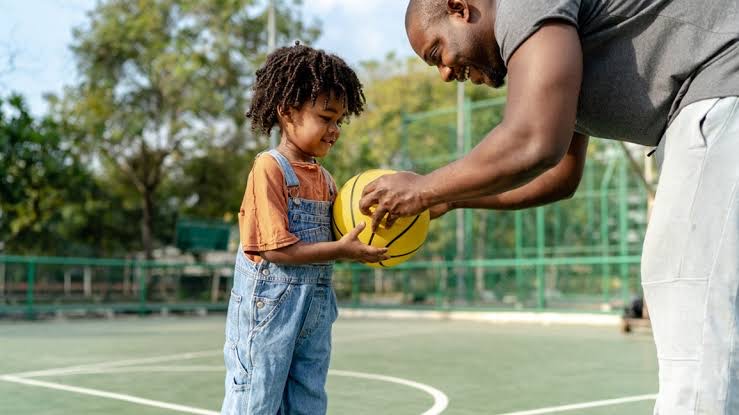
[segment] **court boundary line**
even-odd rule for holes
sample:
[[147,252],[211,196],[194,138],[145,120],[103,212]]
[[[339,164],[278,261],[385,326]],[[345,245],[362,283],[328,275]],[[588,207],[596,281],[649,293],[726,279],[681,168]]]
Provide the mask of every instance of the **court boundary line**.
[[[0,376],[0,380],[32,386],[59,390],[75,393],[117,400],[199,415],[217,415],[219,412],[182,405],[142,398],[131,395],[63,384],[56,382],[49,382],[9,375]],[[362,372],[339,370],[329,370],[328,375],[358,378],[398,384],[419,390],[431,396],[433,400],[433,406],[425,411],[420,415],[439,415],[448,407],[449,399],[445,393],[429,385],[407,379],[391,376]],[[166,372],[224,370],[222,366],[177,366],[173,367],[161,366],[132,366],[118,365],[118,367],[88,367],[82,370],[39,374],[35,376],[57,376],[141,372],[150,372],[157,371]]]
[[649,394],[645,395],[639,395],[627,397],[571,404],[559,406],[541,408],[537,409],[505,413],[500,415],[542,415],[576,410],[593,408],[598,407],[611,406],[620,404],[636,402],[648,400],[656,400],[657,396],[656,394]]
[[401,378],[390,376],[367,373],[341,370],[329,370],[329,375],[352,377],[395,383],[421,390],[432,396],[434,403],[431,408],[422,413],[422,415],[439,415],[448,407],[449,401],[448,397],[441,391],[429,385]]
[[[142,364],[193,359],[221,355],[223,350],[201,351],[95,363],[8,374],[0,374],[0,380],[17,383],[103,397],[169,409],[182,408],[183,412],[206,415],[219,414],[208,410],[141,398],[135,396],[30,379],[31,377],[58,376],[91,373],[105,373],[106,369],[133,367]],[[503,323],[578,324],[611,325],[613,321],[621,321],[618,316],[590,314],[575,314],[512,312],[461,312],[393,310],[355,310],[351,309],[341,312],[348,317],[379,317],[443,320],[485,321]],[[542,415],[656,399],[657,394],[645,394],[612,399],[592,401],[504,413],[498,415]],[[336,370],[329,371],[338,376],[349,376],[348,373],[355,373],[362,376],[355,376],[401,384],[425,391],[434,398],[434,406],[422,415],[437,415],[445,410],[449,401],[444,393],[430,386],[405,379],[382,375]],[[359,336],[336,339],[336,343],[371,340],[376,340],[420,334],[436,333],[436,330],[417,330],[391,333],[380,336]],[[432,390],[439,393],[438,398]],[[560,320],[563,316],[570,319]]]
[[222,354],[223,351],[203,351],[182,353],[171,355],[166,355],[154,356],[146,358],[130,359],[115,361],[92,363],[80,365],[60,367],[42,370],[13,373],[2,376],[8,376],[22,378],[32,378],[38,376],[45,376],[62,375],[69,372],[75,372],[81,370],[100,368],[127,366],[132,366],[143,363],[153,363],[194,359],[202,357],[207,357]]
[[343,308],[339,311],[341,316],[347,318],[375,318],[421,320],[440,320],[480,322],[496,324],[528,324],[551,325],[568,325],[614,327],[621,326],[621,316],[614,314],[582,313],[537,312],[525,311],[487,311],[423,310],[373,309]]
[[139,404],[141,405],[154,407],[199,415],[219,415],[221,412],[217,412],[183,405],[175,404],[138,397],[131,395],[123,394],[88,388],[67,385],[59,383],[42,381],[6,375],[0,377],[1,380],[13,383],[23,384],[27,386],[32,386],[60,390],[68,392],[105,398]]
[[[202,409],[142,398],[130,395],[37,380],[31,379],[34,377],[59,376],[88,373],[92,371],[103,371],[107,369],[131,367],[140,364],[185,360],[224,354],[222,350],[210,350],[208,351],[189,352],[172,355],[165,355],[115,361],[111,361],[53,368],[49,369],[6,374],[0,374],[0,380],[30,386],[42,387],[76,393],[113,399],[201,415],[217,415],[220,413]],[[448,396],[430,386],[396,377],[398,381],[394,382],[414,387],[430,394],[434,400],[434,406],[421,415],[438,415],[442,411],[434,412],[438,406],[437,399],[441,399],[445,409],[448,404]],[[401,331],[394,333],[377,336],[366,336],[362,335],[335,340],[334,343],[340,343],[356,341],[379,340],[420,334],[435,333],[437,330],[418,330],[414,331]],[[364,374],[370,376],[382,377],[383,375]],[[386,375],[388,379],[393,378]]]
[[[42,376],[62,375],[69,372],[105,367],[131,366],[143,363],[154,363],[170,361],[184,360],[221,355],[223,354],[223,350],[212,350],[180,353],[172,355],[163,355],[132,359],[128,359],[116,361],[107,361],[77,365],[22,372],[0,374],[0,376],[10,376],[28,378],[32,378],[38,376]],[[361,335],[333,340],[333,344],[349,343],[357,341],[381,340],[423,334],[428,334],[437,333],[438,330],[427,330],[401,331],[379,335]]]

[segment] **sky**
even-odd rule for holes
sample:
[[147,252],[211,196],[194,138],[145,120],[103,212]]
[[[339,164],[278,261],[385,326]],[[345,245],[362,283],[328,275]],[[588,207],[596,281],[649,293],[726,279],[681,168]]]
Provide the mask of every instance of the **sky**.
[[[47,111],[43,96],[47,92],[59,93],[65,85],[71,84],[75,79],[75,65],[69,46],[72,41],[72,28],[86,23],[86,12],[94,7],[97,0],[0,0],[0,97],[5,96],[11,91],[20,92],[26,99],[34,114],[41,115]],[[308,22],[317,17],[322,21],[322,34],[315,46],[338,54],[354,65],[363,60],[383,58],[392,51],[399,56],[412,56],[413,52],[408,43],[404,28],[404,13],[407,2],[403,0],[304,0],[303,15]]]

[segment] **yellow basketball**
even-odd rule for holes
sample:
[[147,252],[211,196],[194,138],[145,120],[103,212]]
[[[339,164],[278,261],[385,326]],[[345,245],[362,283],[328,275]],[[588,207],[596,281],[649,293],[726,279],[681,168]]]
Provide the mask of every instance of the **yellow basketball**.
[[349,179],[344,185],[339,192],[333,206],[333,229],[335,236],[339,239],[353,229],[361,222],[365,222],[366,228],[358,235],[358,239],[364,243],[378,248],[387,247],[390,259],[376,263],[367,264],[374,267],[392,267],[408,260],[421,249],[427,236],[430,219],[428,209],[417,216],[399,218],[390,228],[386,228],[383,221],[376,232],[372,232],[371,225],[372,221],[371,216],[364,215],[359,208],[359,204],[365,185],[384,175],[397,173],[392,170],[368,170]]

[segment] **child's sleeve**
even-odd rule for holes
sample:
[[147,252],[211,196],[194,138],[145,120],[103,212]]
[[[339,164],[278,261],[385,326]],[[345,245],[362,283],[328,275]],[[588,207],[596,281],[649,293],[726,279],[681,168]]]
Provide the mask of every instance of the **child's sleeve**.
[[249,177],[239,216],[239,225],[242,248],[247,254],[257,255],[261,252],[277,249],[297,243],[300,239],[289,231],[287,210],[288,196],[283,174],[276,160],[267,154],[256,159]]

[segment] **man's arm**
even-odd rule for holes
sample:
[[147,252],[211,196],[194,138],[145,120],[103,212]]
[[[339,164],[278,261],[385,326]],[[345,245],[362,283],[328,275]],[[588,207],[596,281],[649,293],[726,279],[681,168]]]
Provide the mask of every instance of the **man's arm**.
[[403,173],[382,177],[366,186],[360,205],[364,212],[369,212],[369,206],[378,205],[373,215],[373,228],[389,212],[389,218],[412,215],[437,204],[470,199],[503,193],[521,186],[558,165],[569,149],[572,138],[582,75],[582,53],[578,33],[572,25],[554,22],[546,24],[519,47],[510,60],[508,66],[508,97],[503,122],[466,156],[425,176]]
[[441,202],[460,200],[501,193],[523,185],[558,164],[569,148],[573,132],[582,75],[582,62],[580,41],[576,30],[573,26],[561,23],[551,23],[543,27],[522,44],[509,60],[508,89],[507,101],[503,121],[488,136],[465,157],[435,171],[424,177],[421,183],[422,188],[430,189],[423,195],[429,205]]
[[569,198],[575,193],[582,177],[585,163],[588,143],[588,137],[575,132],[567,153],[557,165],[521,187],[500,194],[474,199],[450,202],[448,210],[456,208],[479,208],[501,210],[514,210],[534,207]]

